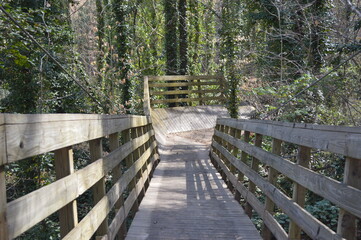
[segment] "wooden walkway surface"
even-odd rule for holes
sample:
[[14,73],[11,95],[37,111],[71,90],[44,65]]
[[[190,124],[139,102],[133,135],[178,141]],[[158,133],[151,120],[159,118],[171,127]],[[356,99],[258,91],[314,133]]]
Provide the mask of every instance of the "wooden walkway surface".
[[211,137],[214,129],[206,129],[196,131],[168,134],[166,138],[166,143],[160,146],[161,161],[155,171],[154,176],[131,226],[126,239],[130,240],[151,239],[149,240],[165,239],[169,240],[174,239],[241,239],[245,240],[262,239],[250,219],[245,214],[242,208],[236,201],[211,163],[208,156]]

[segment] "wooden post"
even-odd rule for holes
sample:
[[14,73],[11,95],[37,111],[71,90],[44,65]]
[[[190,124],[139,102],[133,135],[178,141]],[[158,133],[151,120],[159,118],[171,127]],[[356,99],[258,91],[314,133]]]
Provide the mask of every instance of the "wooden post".
[[[235,168],[230,162],[227,158],[224,158],[223,160],[225,164],[232,173],[232,168],[234,173],[235,172]],[[230,152],[232,152],[232,145],[225,140],[223,140],[223,146]],[[234,134],[232,135],[231,131],[232,131],[230,127],[229,126],[225,126],[224,129],[224,133],[229,135],[234,136]],[[234,188],[234,187],[229,179],[227,179],[226,183],[231,192],[233,192]]]
[[[114,134],[109,135],[109,139],[110,151],[115,151],[119,146],[119,135],[118,133],[114,133]],[[122,166],[120,162],[112,171],[113,175],[113,181],[114,183],[118,181],[120,178],[122,174]],[[120,239],[124,239],[127,231],[125,221],[124,221],[120,228],[118,232],[118,238]],[[115,209],[117,213],[124,203],[124,199],[122,194],[121,194],[119,199],[118,200],[115,204]]]
[[221,104],[225,104],[226,102],[226,97],[224,93],[226,92],[226,85],[225,87],[226,79],[225,80],[224,76],[220,76],[218,80],[219,80],[220,84],[220,89],[222,100],[221,99]]
[[[356,240],[357,234],[357,225],[356,217],[343,209],[340,209],[337,229],[337,233],[343,237],[343,238],[352,240]],[[346,184],[361,190],[361,160],[347,157],[346,160],[344,174],[344,178],[343,182]]]
[[[184,81],[188,83],[187,91],[189,91],[185,94],[188,98],[192,98],[192,95],[191,90],[192,92],[192,87],[189,83],[191,82],[191,80],[185,80],[187,81]],[[191,100],[189,103],[189,106],[193,106],[193,102]],[[196,107],[196,103],[195,101],[195,105]]]
[[[101,158],[102,158],[103,153],[102,148],[102,140],[103,139],[100,138],[89,141],[90,153],[92,163],[93,162]],[[104,197],[106,193],[105,182],[105,177],[104,177],[98,181],[93,187],[93,195],[94,205],[95,205]],[[103,236],[107,234],[108,230],[108,222],[106,217],[99,227],[96,232],[96,236]]]
[[[151,155],[147,160],[143,167],[143,172],[146,171],[147,171],[148,167],[151,158],[154,154],[154,150],[151,154]],[[150,147],[149,140],[142,146],[141,151],[141,155],[143,155],[146,150]],[[150,173],[148,172],[147,176],[147,180],[145,181],[144,188],[144,194],[150,183]],[[143,135],[149,132],[149,123],[148,125],[141,127],[141,135]]]
[[6,213],[7,199],[6,190],[5,171],[4,166],[0,166],[0,239],[3,240],[9,240],[8,229],[8,227],[6,217]]
[[[244,134],[244,142],[249,143],[250,139],[250,133],[249,131],[245,131]],[[242,151],[241,156],[241,161],[245,163],[246,163],[248,156],[248,154],[246,152]],[[244,180],[244,174],[241,172],[239,172],[238,175],[238,181],[243,182]],[[237,191],[235,195],[235,199],[239,202],[241,198],[241,194]]]
[[[259,161],[257,158],[253,157],[252,160],[251,168],[256,172],[258,172],[259,168]],[[255,141],[255,146],[257,147],[261,147],[262,143],[262,138],[264,137],[260,134],[256,134]],[[245,208],[245,212],[251,219],[252,215],[252,211],[253,209],[251,205],[247,202]],[[254,193],[255,193],[256,187],[256,185],[252,182],[250,180],[248,188],[249,192]]]
[[[227,164],[226,159],[223,154],[219,152],[218,157],[219,155],[220,160],[222,160],[225,164],[226,166]],[[222,169],[220,173],[221,175],[223,180],[227,183],[227,178],[226,174]],[[220,140],[219,142],[221,146],[226,148],[225,144],[225,140],[223,140],[223,138],[218,139]],[[225,133],[225,127],[224,125],[220,125],[219,131],[223,133]]]
[[[130,136],[131,134],[134,135],[133,131],[135,131],[134,127],[133,129],[128,129],[123,131],[122,134],[122,135],[124,142],[125,143],[130,141]],[[125,159],[127,169],[128,168],[129,168],[133,165],[133,161],[134,153],[130,153]],[[135,186],[136,188],[136,175],[129,184],[128,186],[128,190],[130,193]],[[135,201],[133,206],[132,209],[132,214],[134,215],[136,211],[138,211],[139,206],[138,201]]]
[[[293,201],[299,205],[299,206],[304,207],[305,202],[305,198],[307,189],[297,183],[293,183]],[[297,164],[304,167],[308,168],[311,154],[311,150],[309,147],[299,146],[299,150],[297,156]],[[289,238],[295,240],[301,239],[301,231],[300,227],[296,225],[296,223],[292,221],[290,221],[289,232]]]
[[[199,105],[203,105],[202,97],[202,93],[200,92],[198,94],[199,101]],[[199,91],[201,91],[201,85],[200,84],[197,86],[197,90]],[[199,83],[201,83],[201,80],[200,79],[196,81]]]
[[149,81],[148,76],[145,76],[144,79],[144,98],[143,107],[144,113],[146,116],[150,116],[151,112],[150,96],[149,89]]
[[[273,168],[269,166],[268,175],[268,181],[273,185],[275,185],[277,181],[278,171]],[[278,155],[282,154],[281,153],[281,149],[282,141],[278,139],[273,138],[272,145],[272,153]],[[273,201],[268,197],[266,197],[265,206],[265,210],[272,214],[274,213],[274,209],[275,205]],[[271,240],[273,237],[272,233],[263,222],[263,228],[262,232],[263,238],[265,240]]]
[[[230,128],[230,135],[235,138],[238,139],[239,139],[241,135],[241,131],[239,130],[234,129],[236,128]],[[238,153],[239,152],[237,147],[233,146],[230,143],[230,149],[232,153],[233,156],[237,157]],[[230,170],[233,175],[237,174],[236,173],[236,169],[232,163],[231,166]]]
[[[57,180],[58,180],[74,173],[74,169],[73,152],[71,147],[67,147],[54,151],[55,157],[55,166],[56,176]],[[76,200],[74,200],[61,209],[59,211],[60,230],[60,234],[62,238],[66,236],[78,223],[77,204]]]
[[[144,146],[142,146],[138,148],[133,152],[133,163],[138,160],[141,156],[143,152],[142,153],[142,149],[144,149]],[[142,127],[132,128],[132,138],[134,139],[141,136],[142,134]],[[143,174],[143,170],[144,164],[140,169],[138,173],[136,174],[137,178],[136,176],[137,182]],[[142,190],[139,195],[138,200],[138,204],[139,204],[141,200],[144,196],[145,194],[145,190],[143,186]]]

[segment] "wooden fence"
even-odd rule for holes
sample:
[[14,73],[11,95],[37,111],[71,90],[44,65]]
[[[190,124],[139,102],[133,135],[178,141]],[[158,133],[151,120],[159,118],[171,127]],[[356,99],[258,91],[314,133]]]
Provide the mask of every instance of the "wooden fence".
[[145,85],[149,87],[151,99],[150,100],[150,105],[152,106],[156,104],[173,104],[177,106],[178,104],[185,103],[189,105],[209,105],[223,103],[224,99],[224,80],[223,76],[186,76],[176,75],[174,76],[149,76],[144,78]]
[[[218,119],[210,154],[213,162],[220,172],[230,188],[234,190],[236,199],[245,202],[245,212],[251,217],[254,210],[262,218],[263,224],[262,234],[264,239],[271,239],[272,235],[278,239],[302,239],[301,230],[312,239],[356,239],[356,219],[361,217],[361,128],[310,125],[306,124],[296,124],[266,121],[226,119]],[[328,200],[340,208],[339,215],[337,233],[332,230],[305,210],[305,196],[308,190]],[[310,160],[316,154],[310,149],[336,154],[340,157],[345,159],[345,168],[342,183],[315,171],[309,170]],[[295,163],[281,156],[282,142],[298,146],[298,152]],[[284,229],[276,220],[274,214],[275,208],[279,209],[290,218],[289,229]],[[288,178],[292,183],[292,196],[288,196],[280,187],[277,181],[281,176]],[[261,141],[272,139],[272,150],[266,151]]]
[[[90,239],[94,234],[99,239],[114,239],[117,234],[122,238],[125,233],[125,221],[129,213],[136,210],[140,199],[143,195],[150,179],[152,171],[159,158],[157,152],[157,147],[151,122],[149,117],[139,116],[115,116],[72,114],[50,114],[36,115],[0,114],[0,145],[1,149],[0,168],[0,240],[12,239],[22,234],[53,213],[58,212],[62,239]],[[7,203],[5,173],[5,166],[20,160],[53,151],[56,176],[57,180],[24,196]],[[91,161],[89,165],[79,170],[74,169],[72,145],[88,143]],[[92,188],[94,206],[82,220],[78,223],[77,204],[77,198],[88,190]],[[108,137],[110,153],[106,154],[103,151],[102,141]],[[108,176],[112,176],[112,185],[106,193],[105,181]],[[108,216],[113,210],[112,221],[108,225]],[[127,198],[123,197],[127,190]]]

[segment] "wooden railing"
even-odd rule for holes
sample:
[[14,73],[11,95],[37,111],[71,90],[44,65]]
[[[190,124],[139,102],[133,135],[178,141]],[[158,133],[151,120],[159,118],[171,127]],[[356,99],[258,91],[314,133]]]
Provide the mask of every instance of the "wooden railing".
[[[235,191],[235,199],[245,202],[245,211],[250,216],[255,212],[263,219],[263,225],[262,234],[264,239],[271,239],[272,235],[278,239],[304,239],[301,230],[312,239],[356,239],[356,219],[361,217],[361,128],[310,125],[306,124],[296,124],[266,121],[226,119],[218,119],[210,154],[213,162],[220,172],[230,188]],[[340,208],[338,222],[337,233],[332,230],[318,219],[305,210],[305,195],[308,190],[328,200]],[[345,156],[345,169],[342,183],[315,171],[309,169],[310,161],[318,151],[323,151],[336,154],[340,157]],[[298,152],[295,163],[281,156],[282,142],[298,146]],[[274,215],[275,207],[290,218],[289,229],[284,229],[276,220]],[[288,196],[286,192],[281,189],[277,181],[281,176],[289,179],[292,183],[292,195]],[[272,138],[272,148],[268,152],[264,148],[262,140],[271,141]],[[316,153],[310,151],[315,148]]]
[[[141,116],[117,116],[65,114],[23,115],[17,114],[0,114],[0,145],[1,149],[0,166],[0,239],[5,240],[15,238],[55,212],[59,212],[59,221],[62,239],[90,239],[94,234],[101,239],[114,239],[116,235],[123,239],[125,232],[125,221],[131,210],[135,211],[148,183],[153,169],[158,160],[157,147],[151,122],[149,117]],[[47,152],[53,152],[56,176],[57,180],[11,202],[7,202],[5,174],[5,165]],[[74,169],[72,145],[88,143],[91,160],[90,164],[79,170]],[[88,190],[92,188],[94,206],[82,220],[78,223],[77,204],[77,198]],[[108,137],[110,153],[104,154],[102,140]],[[111,176],[112,184],[111,188],[106,193],[105,180]],[[108,225],[108,215],[112,211],[112,222]]]
[[149,86],[150,97],[150,105],[173,104],[177,105],[183,103],[190,105],[211,105],[223,103],[224,99],[224,80],[223,76],[186,76],[176,75],[174,76],[148,76],[144,78],[145,85]]

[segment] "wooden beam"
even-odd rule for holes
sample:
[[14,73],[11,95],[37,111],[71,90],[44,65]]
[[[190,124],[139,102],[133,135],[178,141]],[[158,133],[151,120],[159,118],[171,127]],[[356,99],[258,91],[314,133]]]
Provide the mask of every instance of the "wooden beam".
[[149,84],[149,80],[147,76],[145,76],[144,79],[144,85],[143,83],[144,91],[144,98],[143,107],[144,113],[146,116],[150,116],[151,114],[151,106],[150,101]]
[[[122,136],[125,142],[130,141],[130,139],[134,139],[136,136],[134,127],[133,129],[129,129],[125,131],[122,132]],[[126,167],[127,169],[131,168],[136,159],[134,159],[134,152],[136,149],[125,159]],[[130,183],[128,187],[128,191],[130,192],[131,191],[136,187],[136,176],[135,176]],[[138,201],[136,201],[132,209],[133,217],[135,213],[137,211],[138,211],[139,206]]]
[[[117,165],[136,149],[150,139],[154,137],[154,131],[151,131],[142,136],[126,143],[113,152],[83,168],[70,175],[51,184],[43,187],[13,201],[7,204],[7,218],[9,229],[9,238],[11,239],[18,236],[51,214],[57,211],[78,197],[95,184]],[[49,192],[55,193],[49,195]],[[18,214],[20,210],[22,214]]]
[[[101,224],[106,217],[110,210],[115,204],[123,192],[149,157],[152,151],[155,146],[153,145],[144,153],[145,154],[134,163],[122,176],[113,186],[109,191],[92,209],[80,222],[63,240],[84,239],[90,239],[91,237]],[[129,197],[131,196],[132,192],[135,192],[135,198],[140,193],[134,188],[130,194],[125,202],[124,206],[128,206],[127,203]],[[143,178],[139,181],[137,186],[141,186],[143,183]],[[110,229],[112,233],[116,233],[114,228]],[[108,235],[109,231],[108,233],[100,236],[101,239],[104,235]],[[121,208],[118,212],[123,210]],[[134,201],[132,199],[132,204]]]
[[212,97],[196,98],[181,98],[167,99],[163,99],[151,100],[151,104],[160,104],[164,103],[181,102],[189,102],[206,101],[217,100],[221,100],[224,98],[219,96],[218,97],[216,97],[218,96]]
[[149,81],[172,81],[191,80],[199,80],[197,79],[204,80],[217,80],[222,78],[222,76],[218,75],[203,75],[195,76],[177,75],[169,75],[167,76],[148,76]]
[[296,204],[287,196],[280,190],[275,187],[262,177],[249,166],[236,158],[217,142],[213,142],[212,145],[217,149],[234,164],[236,168],[249,178],[249,180],[258,186],[262,192],[272,200],[279,208],[302,228],[308,236],[309,236],[313,239],[330,239],[337,240],[335,239],[344,240],[341,236],[332,231],[331,229],[321,222],[314,217],[303,208]]
[[215,81],[210,81],[212,82],[183,82],[165,83],[150,83],[149,86],[150,88],[157,87],[174,87],[191,86],[202,86],[207,85],[209,86],[220,85],[220,83]]
[[[212,93],[219,93],[222,91],[219,89],[208,89],[204,90],[181,90],[163,91],[151,91],[150,94],[154,96],[155,95],[178,95],[187,94],[187,95],[191,94],[195,94]],[[203,96],[201,96],[197,98],[201,98]]]
[[[257,134],[256,133],[254,146],[260,148],[261,148],[262,144],[262,140],[263,136],[261,134]],[[256,157],[252,157],[252,159],[251,168],[256,172],[258,172],[259,168],[259,161]],[[245,212],[251,219],[252,215],[252,206],[247,201],[245,208]],[[256,190],[256,184],[251,181],[250,180],[248,188],[250,192],[254,194]]]
[[0,166],[1,166],[8,163],[7,157],[6,140],[6,134],[5,127],[6,129],[5,122],[4,114],[0,114]]
[[[268,172],[268,182],[275,186],[276,186],[278,174],[279,174],[277,170],[276,170],[270,166],[267,167],[269,167]],[[281,151],[282,141],[278,139],[273,138],[272,143],[272,153],[276,155],[280,155]],[[267,227],[267,226],[264,222],[262,229],[262,236],[264,240],[270,240],[274,237],[273,236],[271,229]],[[265,206],[265,211],[266,211],[272,215],[274,214],[274,209],[275,205],[273,201],[268,197],[266,197]]]
[[[305,200],[307,189],[296,182],[294,182],[293,185],[293,201],[299,205],[299,206],[304,207],[305,204]],[[308,168],[309,168],[309,164],[311,155],[311,149],[307,147],[301,146],[299,146],[299,148],[297,156],[297,164],[303,167]],[[289,230],[289,235],[290,239],[294,239],[296,240],[301,239],[301,229],[294,221],[290,221]]]
[[[71,147],[67,147],[54,151],[55,157],[55,168],[56,176],[57,180],[61,179],[65,177],[74,173],[74,169],[73,152]],[[78,223],[77,202],[74,200],[59,210],[60,234],[62,238],[68,234]]]
[[217,123],[244,130],[283,140],[283,141],[299,145],[331,152],[358,159],[361,159],[361,148],[359,147],[361,144],[361,127],[355,127],[324,126],[308,124],[297,124],[269,121],[245,120],[237,119],[218,119]]
[[[357,235],[357,221],[355,216],[349,212],[341,208],[339,214],[337,233],[346,239],[356,239]],[[345,168],[344,173],[344,178],[343,182],[348,185],[356,188],[361,189],[361,159],[346,158]]]
[[243,197],[247,199],[247,201],[251,204],[253,208],[259,215],[267,225],[272,232],[276,239],[281,240],[285,240],[289,239],[287,234],[282,227],[277,221],[269,212],[265,211],[265,207],[263,205],[254,194],[249,192],[247,188],[240,182],[238,180],[234,175],[227,171],[227,168],[218,156],[213,152],[211,152],[211,157],[215,159],[215,161],[219,164],[223,171],[226,171],[226,172],[227,176],[235,187],[236,191],[240,193]]
[[[89,143],[91,161],[94,162],[103,157],[103,153],[102,140],[101,138],[97,138],[99,139],[91,140]],[[105,176],[104,176],[92,187],[93,193],[94,206],[106,195],[105,180]],[[108,231],[108,222],[106,217],[99,227],[96,232],[96,235],[101,237],[102,236],[106,235]]]
[[71,114],[67,116],[69,114],[44,114],[44,116],[40,114],[29,115],[11,114],[6,117],[9,125],[6,127],[8,162],[9,163],[22,159],[33,156],[52,151],[105,136],[125,129],[147,125],[150,121],[150,117],[140,116],[124,116],[110,117],[99,115],[92,115],[80,114],[76,117]]
[[[250,141],[250,133],[249,131],[245,131],[244,134],[244,141],[245,143],[249,143]],[[242,151],[241,156],[241,161],[244,163],[246,163],[248,158],[248,154],[244,151]],[[238,181],[243,182],[244,182],[244,174],[241,172],[239,172],[238,175]],[[241,195],[240,193],[236,192],[235,199],[238,201],[240,201]],[[238,146],[237,149],[239,149]],[[239,131],[241,131],[240,129]],[[236,146],[235,144],[234,146]]]
[[[119,147],[119,136],[118,132],[113,134],[109,135],[109,143],[110,151],[112,152],[118,149]],[[116,183],[121,178],[122,174],[122,167],[121,162],[114,167],[112,171],[113,177],[113,182]],[[119,239],[124,239],[127,231],[126,226],[126,224],[122,224],[119,228],[117,234]],[[123,194],[120,194],[118,201],[116,202],[114,208],[115,206],[116,211],[117,211],[123,207],[124,201]]]
[[9,240],[10,238],[8,232],[8,227],[6,211],[7,209],[7,201],[5,172],[4,166],[0,166],[0,239],[3,240]]
[[327,199],[357,216],[357,217],[361,217],[361,206],[357,199],[361,199],[361,190],[351,187],[327,177],[300,166],[279,156],[270,153],[252,145],[231,137],[225,134],[215,130],[215,135],[223,138],[230,142],[241,150],[247,152],[247,154],[257,157],[263,163],[270,166],[311,191]]

